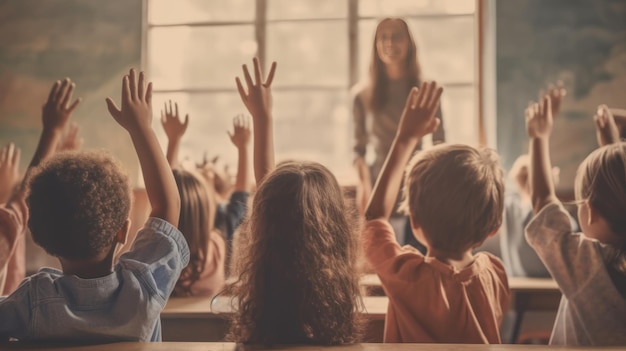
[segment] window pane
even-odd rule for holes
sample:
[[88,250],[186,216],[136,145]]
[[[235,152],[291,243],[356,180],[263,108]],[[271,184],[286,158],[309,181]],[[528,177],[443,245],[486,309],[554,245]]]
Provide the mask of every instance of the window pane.
[[475,111],[475,90],[472,85],[467,87],[444,87],[444,92],[442,96],[442,104],[443,124],[445,129],[447,142],[476,145],[478,141],[478,123]]
[[234,88],[234,77],[241,73],[241,64],[249,61],[256,52],[256,42],[254,38],[254,26],[195,27],[168,27],[151,29],[148,34],[149,46],[148,61],[149,71],[157,89],[168,89],[214,87],[221,87]]
[[293,84],[302,85],[314,84],[346,86],[348,78],[348,45],[347,24],[344,20],[335,22],[307,23],[280,23],[268,25],[267,59],[279,61],[279,66],[276,78],[276,83],[289,85]]
[[[409,20],[408,23],[415,39],[418,49],[418,58],[424,79],[435,79],[443,83],[448,82],[470,82],[474,81],[475,61],[474,20],[471,16],[470,18],[441,18]],[[362,77],[366,75],[369,68],[371,53],[377,21],[373,20],[361,20],[359,24],[359,55],[360,59],[359,70]]]
[[403,16],[433,14],[473,14],[475,11],[475,0],[359,0],[359,16],[373,16],[377,17],[392,16]]
[[189,126],[181,143],[180,158],[184,163],[201,162],[205,151],[210,158],[219,155],[222,162],[229,165],[231,170],[236,173],[237,161],[237,153],[227,134],[228,129],[232,132],[232,119],[235,115],[246,112],[237,92],[231,93],[197,94],[186,94],[180,93],[174,94],[154,93],[153,102],[154,115],[153,126],[164,151],[167,145],[167,139],[159,120],[164,102],[170,99],[174,102],[178,102],[180,114],[184,117],[185,114],[189,114]]
[[223,0],[219,1],[211,0],[148,0],[148,18],[150,24],[166,24],[189,23],[205,22],[228,21],[253,21],[255,14],[255,0]]
[[274,91],[275,137],[275,143],[277,158],[277,162],[289,159],[310,160],[322,163],[336,173],[338,178],[351,170],[351,139],[350,118],[347,107],[347,93],[343,90],[331,90],[327,91]]
[[347,18],[347,0],[268,0],[267,6],[267,15],[269,20],[284,19],[301,19],[324,18]]

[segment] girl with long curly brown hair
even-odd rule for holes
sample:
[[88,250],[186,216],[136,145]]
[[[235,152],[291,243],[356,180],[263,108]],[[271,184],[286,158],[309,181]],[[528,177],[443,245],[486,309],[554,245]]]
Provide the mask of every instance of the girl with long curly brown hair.
[[337,180],[326,167],[314,162],[286,162],[275,168],[273,146],[270,86],[276,66],[274,62],[266,81],[262,83],[259,62],[254,58],[255,82],[244,65],[247,90],[237,78],[239,92],[253,119],[254,141],[254,166],[258,189],[253,201],[251,213],[243,234],[249,238],[240,256],[238,282],[229,288],[235,299],[236,310],[229,338],[237,342],[259,344],[313,344],[326,345],[355,343],[360,339],[361,331],[360,313],[361,303],[356,265],[358,245]]

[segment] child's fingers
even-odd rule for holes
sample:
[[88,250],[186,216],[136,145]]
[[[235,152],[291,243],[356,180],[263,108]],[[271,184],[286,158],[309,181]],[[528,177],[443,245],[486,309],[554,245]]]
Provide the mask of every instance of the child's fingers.
[[189,114],[186,114],[185,116],[184,127],[186,129],[189,123]]
[[62,82],[54,97],[53,102],[54,100],[55,105],[57,105],[62,101],[64,96],[66,92],[67,87],[69,84],[69,78],[65,78]]
[[55,98],[57,94],[60,87],[61,83],[58,79],[52,86],[50,92],[49,91],[48,101],[53,101]]
[[177,101],[175,104],[175,115],[178,120],[179,118],[179,111]]
[[272,82],[274,78],[274,76],[277,66],[277,62],[275,61],[273,61],[268,75],[266,80],[264,84],[265,87],[270,87]]
[[8,150],[8,146],[4,146],[0,151],[0,164],[5,165],[7,157]]
[[543,106],[542,115],[547,117],[551,110],[551,100],[549,96],[550,95],[545,95],[543,99]]
[[253,60],[254,69],[255,81],[255,85],[261,85],[262,82],[261,77],[261,71],[259,59],[256,57],[254,57]]
[[428,107],[431,99],[434,94],[435,88],[436,83],[433,81],[429,81],[431,82],[427,82],[427,87],[421,102],[420,107],[424,108]]
[[595,123],[597,128],[599,129],[603,129],[605,126],[604,120],[602,117],[602,115],[595,115],[594,114],[593,119]]
[[121,111],[117,106],[114,101],[110,98],[106,98],[106,100],[107,108],[112,117],[117,118],[121,115]]
[[416,97],[415,107],[419,107],[423,106],[423,103],[425,96],[427,93],[428,84],[426,82],[422,82],[419,89],[418,93]]
[[236,77],[236,83],[238,91],[240,95],[241,99],[245,101],[247,98],[247,94],[244,89],[239,78],[240,77]]
[[68,88],[67,91],[63,97],[63,100],[61,101],[61,105],[64,109],[68,109],[69,102],[71,101],[75,87],[75,85],[74,83],[70,83]]
[[414,109],[416,108],[417,98],[419,91],[417,87],[412,87],[410,91],[405,104],[405,108],[408,109]]
[[82,100],[82,98],[78,98],[69,106],[68,111],[68,112],[72,113],[80,103]]
[[173,113],[172,102],[173,101],[169,100],[169,109],[168,113],[167,111],[168,115],[172,116]]
[[254,86],[252,79],[248,70],[247,65],[244,64],[242,67],[243,67],[244,79],[245,79],[248,86],[248,88]]
[[430,101],[427,106],[430,109],[434,112],[437,110],[439,103],[440,105],[440,100],[443,92],[443,88],[438,86],[435,90],[434,94],[432,96]]
[[150,104],[151,106],[152,98],[153,86],[152,82],[149,82],[146,89],[145,98],[146,103]]
[[131,67],[129,74],[129,87],[130,95],[129,95],[132,100],[136,100],[138,99],[137,92],[137,79],[135,70]]
[[138,89],[137,96],[139,100],[144,100],[145,88],[145,81],[144,72],[142,71],[141,70],[139,74]]
[[19,166],[19,162],[21,153],[21,149],[16,147],[14,153],[13,152],[11,163],[13,167],[17,168]]
[[122,93],[122,105],[123,107],[125,102],[129,102],[131,99],[131,92],[129,79],[130,79],[128,75],[123,76]]

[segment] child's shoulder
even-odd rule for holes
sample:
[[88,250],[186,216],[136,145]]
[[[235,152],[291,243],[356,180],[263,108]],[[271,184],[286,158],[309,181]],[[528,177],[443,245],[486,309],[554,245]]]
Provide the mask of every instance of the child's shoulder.
[[41,268],[37,273],[36,273],[24,278],[18,287],[10,296],[16,297],[21,296],[32,296],[32,298],[43,299],[59,297],[60,296],[59,289],[59,281],[65,277],[62,271],[52,268]]
[[473,265],[477,265],[478,272],[484,271],[488,271],[496,273],[500,277],[506,278],[506,273],[503,262],[500,258],[495,255],[491,253],[482,251],[475,254],[475,259]]

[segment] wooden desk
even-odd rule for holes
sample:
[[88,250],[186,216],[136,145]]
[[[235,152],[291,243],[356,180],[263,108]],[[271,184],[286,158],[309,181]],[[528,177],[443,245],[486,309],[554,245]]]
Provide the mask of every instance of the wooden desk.
[[[189,298],[170,298],[161,316],[164,341],[179,341],[214,342],[223,341],[228,330],[229,320],[232,315],[232,308],[227,297],[215,298],[215,305],[211,306],[211,299],[202,297],[191,297]],[[514,324],[512,337],[509,341],[517,340],[524,313],[528,311],[545,310],[557,310],[561,295],[555,282],[550,279],[518,278],[509,278],[509,284],[512,294],[512,308],[517,312]],[[384,331],[384,322],[387,310],[388,298],[384,296],[364,296],[364,303],[365,313],[367,323],[364,342],[382,342]],[[366,275],[361,279],[361,284],[366,287],[375,288],[384,293],[380,284],[380,279],[375,275]]]
[[[170,298],[164,310],[161,314],[163,341],[195,341],[210,342],[223,341],[228,330],[229,320],[232,315],[232,310],[228,297],[217,297],[212,306],[212,299],[201,297],[190,297],[188,298]],[[383,296],[364,297],[365,316],[367,321],[364,342],[383,342],[384,322],[387,310],[388,298]]]
[[[0,344],[0,350],[40,350],[59,351],[63,350],[84,351],[107,351],[113,349],[117,351],[221,351],[272,350],[259,347],[237,345],[233,343],[212,343],[178,342],[145,343],[129,342],[85,346],[65,345],[47,346],[39,344],[33,344],[15,342],[11,343]],[[457,344],[369,344],[365,343],[346,346],[325,347],[313,346],[285,346],[277,347],[281,350],[310,351],[320,350],[337,351],[449,351],[453,350],[460,351],[476,351],[480,350],[493,351],[509,351],[568,350],[582,350],[578,348],[570,348],[552,347],[537,345],[479,345]],[[585,347],[585,351],[598,351],[623,350],[623,347],[600,348],[596,347]]]

